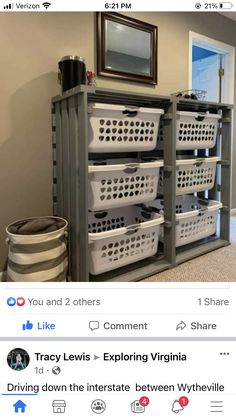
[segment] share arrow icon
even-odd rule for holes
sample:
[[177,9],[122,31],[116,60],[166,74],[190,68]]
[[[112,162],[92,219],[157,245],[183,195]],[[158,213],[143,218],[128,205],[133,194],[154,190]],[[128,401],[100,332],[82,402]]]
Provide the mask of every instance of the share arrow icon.
[[187,326],[185,322],[183,321],[182,321],[176,326],[176,330],[180,330],[178,329],[182,330],[186,328]]

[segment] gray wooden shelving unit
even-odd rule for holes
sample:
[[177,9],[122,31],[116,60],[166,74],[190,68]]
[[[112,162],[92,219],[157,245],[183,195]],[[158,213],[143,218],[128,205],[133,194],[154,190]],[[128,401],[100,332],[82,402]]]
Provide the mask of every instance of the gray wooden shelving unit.
[[[85,86],[79,86],[52,99],[52,104],[53,156],[54,170],[53,174],[54,182],[53,198],[54,202],[54,214],[67,219],[69,223],[69,279],[73,281],[138,281],[193,258],[229,244],[230,240],[229,234],[230,228],[231,137],[232,106],[222,104],[180,99],[169,97],[110,90]],[[155,256],[97,276],[89,275],[88,222],[87,194],[88,188],[88,164],[89,158],[101,158],[100,154],[88,154],[88,115],[87,111],[89,102],[94,102],[152,107],[162,108],[166,112],[163,121],[165,125],[164,157],[164,195],[165,209],[164,240],[163,249]],[[175,171],[176,167],[176,119],[178,110],[209,111],[213,113],[222,112],[222,121],[215,148],[210,151],[210,155],[221,155],[221,160],[217,166],[217,178],[220,182],[216,182],[215,187],[209,193],[209,198],[221,201],[223,205],[220,216],[220,228],[219,233],[206,239],[175,249],[176,187]],[[153,157],[157,155],[157,150],[145,153],[123,153],[116,157],[139,157],[146,155]],[[102,154],[102,159],[115,156],[114,154]],[[205,151],[201,155],[205,155]]]

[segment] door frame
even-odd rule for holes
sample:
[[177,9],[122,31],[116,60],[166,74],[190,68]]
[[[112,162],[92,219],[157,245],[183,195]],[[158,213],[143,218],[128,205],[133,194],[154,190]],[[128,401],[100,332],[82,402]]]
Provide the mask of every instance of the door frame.
[[[193,43],[200,47],[206,48],[215,52],[225,54],[224,61],[223,59],[222,65],[225,70],[224,78],[223,76],[222,81],[222,102],[230,105],[234,105],[234,96],[235,62],[235,47],[205,36],[191,31],[189,31],[189,79],[188,81],[189,89],[192,89],[192,47]],[[233,136],[234,128],[234,121],[233,117],[234,113],[232,111],[231,132],[231,142],[232,149],[231,158],[231,183],[230,187],[232,191],[232,183],[233,161],[233,150],[235,146],[234,135]],[[236,213],[236,209],[234,209],[232,213]]]
[[223,76],[222,80],[222,103],[230,104],[234,104],[234,85],[235,63],[235,47],[205,36],[191,31],[189,31],[189,71],[188,88],[192,90],[192,45],[194,44],[197,46],[219,53],[224,54],[222,65],[225,70],[224,78]]

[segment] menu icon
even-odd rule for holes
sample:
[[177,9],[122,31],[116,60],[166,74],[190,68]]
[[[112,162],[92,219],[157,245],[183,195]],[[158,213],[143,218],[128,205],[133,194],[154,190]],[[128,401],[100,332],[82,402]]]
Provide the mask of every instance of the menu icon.
[[210,401],[210,412],[213,413],[223,413],[223,401],[219,401],[219,400],[217,401]]

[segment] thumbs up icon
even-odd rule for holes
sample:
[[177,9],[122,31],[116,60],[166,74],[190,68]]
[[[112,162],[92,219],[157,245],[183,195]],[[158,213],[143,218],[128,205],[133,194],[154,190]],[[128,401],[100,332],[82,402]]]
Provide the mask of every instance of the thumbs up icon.
[[33,329],[33,325],[28,319],[26,323],[22,325],[22,330],[32,330]]

